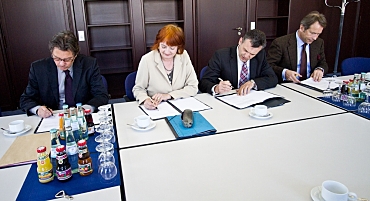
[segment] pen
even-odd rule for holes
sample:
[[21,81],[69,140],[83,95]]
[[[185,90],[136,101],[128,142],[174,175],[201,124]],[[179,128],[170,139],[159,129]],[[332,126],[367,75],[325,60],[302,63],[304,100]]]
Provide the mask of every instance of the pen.
[[51,109],[46,106],[45,106],[48,111],[51,112],[51,116],[53,116],[53,111],[52,113]]
[[[151,98],[150,97],[150,101],[154,104],[155,104],[154,100]],[[158,107],[155,107],[156,110],[158,110]]]
[[[223,81],[223,79],[219,78],[218,79],[219,81]],[[234,86],[230,85],[231,88],[234,88],[232,87]]]

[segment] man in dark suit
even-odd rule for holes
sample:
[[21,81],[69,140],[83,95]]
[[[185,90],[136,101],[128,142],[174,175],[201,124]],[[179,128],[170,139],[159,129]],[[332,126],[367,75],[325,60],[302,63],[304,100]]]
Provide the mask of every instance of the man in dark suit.
[[238,89],[237,91],[238,95],[245,95],[249,93],[251,89],[262,90],[276,86],[277,82],[277,77],[267,62],[264,49],[263,49],[266,45],[266,36],[262,31],[255,29],[247,32],[244,36],[240,38],[237,46],[221,49],[215,52],[213,56],[208,63],[208,67],[204,75],[200,81],[199,88],[201,92],[213,94],[220,94],[228,92],[233,88]]
[[[279,80],[279,83],[286,81],[291,81],[295,83],[300,82],[299,79],[303,80],[307,78],[312,77],[316,81],[320,81],[325,73],[328,71],[328,66],[326,62],[324,50],[324,41],[318,37],[326,26],[327,23],[324,15],[316,11],[313,11],[303,18],[300,23],[300,26],[296,33],[289,34],[275,39],[270,46],[268,50],[267,60],[275,72]],[[302,59],[303,49],[305,50],[305,62],[304,67],[301,63]]]
[[20,99],[20,107],[29,115],[35,114],[41,117],[45,118],[52,115],[52,110],[62,109],[62,105],[66,103],[70,107],[75,106],[76,103],[82,103],[84,108],[88,108],[95,109],[100,106],[108,103],[108,94],[106,89],[103,84],[99,69],[95,58],[90,57],[79,54],[79,47],[77,39],[71,31],[65,31],[55,35],[49,43],[49,48],[51,53],[51,57],[32,62],[30,71],[28,84]]

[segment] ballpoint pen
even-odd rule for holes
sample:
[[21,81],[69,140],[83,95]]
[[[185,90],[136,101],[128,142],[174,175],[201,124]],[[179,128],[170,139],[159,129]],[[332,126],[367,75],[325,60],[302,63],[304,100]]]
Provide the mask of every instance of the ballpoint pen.
[[52,113],[51,109],[46,106],[45,107],[50,113],[51,111],[51,116],[53,116],[53,111]]
[[[150,101],[154,104],[155,104],[154,100],[151,98],[150,97]],[[155,107],[156,110],[158,110],[158,107]]]
[[[219,78],[217,79],[220,81],[225,81],[223,79]],[[234,88],[232,87],[234,86],[230,85],[231,88]]]

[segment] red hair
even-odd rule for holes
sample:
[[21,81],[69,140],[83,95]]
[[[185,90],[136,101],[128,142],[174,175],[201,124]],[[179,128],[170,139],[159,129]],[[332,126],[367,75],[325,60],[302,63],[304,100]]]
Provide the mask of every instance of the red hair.
[[159,30],[157,36],[156,34],[156,39],[151,49],[152,50],[157,50],[159,47],[159,43],[164,42],[169,46],[177,46],[178,48],[177,52],[178,54],[182,54],[184,52],[185,40],[184,34],[182,29],[176,25],[172,24],[170,24],[165,26]]

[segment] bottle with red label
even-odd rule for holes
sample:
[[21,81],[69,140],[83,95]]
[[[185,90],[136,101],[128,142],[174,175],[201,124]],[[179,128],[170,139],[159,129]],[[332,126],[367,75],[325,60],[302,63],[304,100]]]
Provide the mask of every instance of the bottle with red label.
[[60,181],[67,181],[71,179],[72,177],[72,171],[71,166],[69,162],[68,157],[65,150],[65,146],[63,145],[61,145],[56,148],[57,153],[56,160],[57,160],[56,167],[56,171],[57,179]]
[[78,159],[78,165],[79,173],[81,176],[85,176],[90,175],[93,171],[92,164],[92,160],[90,156],[90,154],[87,147],[86,140],[79,140],[78,143],[79,152]]
[[47,183],[53,180],[54,179],[53,168],[52,163],[51,165],[50,159],[47,153],[46,152],[46,148],[45,146],[41,146],[37,148],[37,169],[39,180],[39,182],[43,183]]
[[85,118],[87,123],[88,135],[90,136],[95,134],[95,127],[92,116],[91,111],[90,109],[86,109],[84,110],[85,114]]

